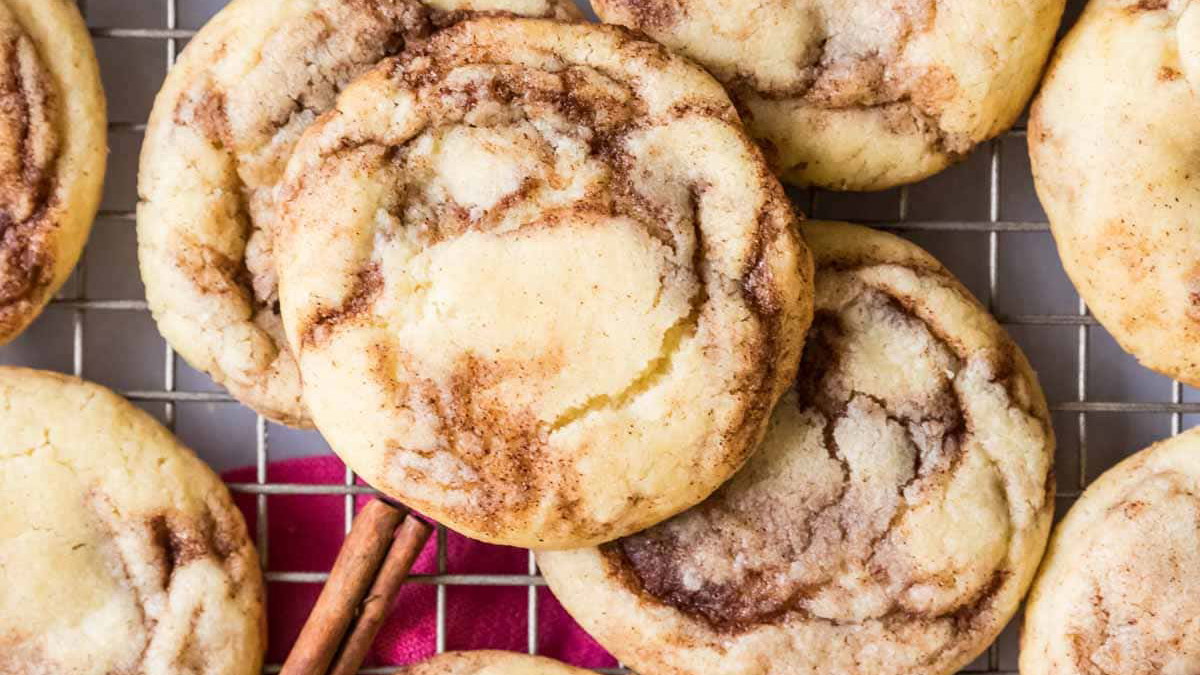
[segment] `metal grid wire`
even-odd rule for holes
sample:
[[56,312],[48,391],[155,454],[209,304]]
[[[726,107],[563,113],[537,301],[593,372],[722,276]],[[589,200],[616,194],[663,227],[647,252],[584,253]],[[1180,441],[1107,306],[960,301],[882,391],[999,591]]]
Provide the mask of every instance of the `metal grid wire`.
[[[1184,414],[1200,414],[1200,402],[1184,402],[1182,384],[1172,381],[1170,401],[1140,402],[1088,399],[1089,328],[1098,325],[1080,300],[1074,314],[1018,314],[997,316],[1004,326],[1076,326],[1077,351],[1075,400],[1051,404],[1052,412],[1074,416],[1078,438],[1078,470],[1075,483],[1081,488],[1088,483],[1088,413],[1169,414],[1171,434],[1180,433]],[[898,208],[893,219],[858,222],[902,233],[955,232],[987,234],[987,286],[984,301],[992,311],[1000,290],[1000,234],[1049,231],[1046,221],[1001,220],[1001,144],[1006,138],[1023,137],[1026,131],[1019,126],[977,150],[988,154],[988,220],[969,221],[910,220],[908,187],[899,189]],[[269,495],[343,495],[346,532],[352,524],[356,496],[375,494],[370,488],[358,485],[348,468],[342,483],[317,485],[268,481],[267,469],[271,454],[267,420],[260,416],[256,420],[255,481],[228,484],[233,492],[255,496],[257,518],[256,541],[267,582],[310,584],[325,582],[328,573],[274,571],[268,556]],[[527,587],[527,647],[530,654],[539,651],[538,588],[545,585],[530,553],[527,574],[448,574],[447,569],[447,530],[439,525],[436,536],[436,573],[411,576],[410,583],[436,585],[436,652],[446,650],[446,587],[500,586]],[[88,300],[84,282],[88,272],[82,259],[76,273],[77,295],[58,298],[52,304],[71,311],[73,332],[72,368],[75,375],[84,376],[84,316],[90,311],[149,312],[145,300]],[[177,356],[168,345],[163,356],[164,373],[161,389],[123,391],[124,396],[136,402],[161,403],[167,425],[174,429],[177,404],[235,402],[224,392],[183,391],[176,388]],[[92,27],[92,37],[136,41],[160,41],[165,44],[164,57],[168,69],[173,63],[182,43],[197,31],[178,27],[179,0],[164,0],[165,25],[161,28]],[[1015,665],[1002,670],[1000,648],[994,644],[980,661],[965,672],[1016,675]],[[103,210],[98,218],[133,225],[134,210]],[[141,133],[145,123],[111,122],[110,133]],[[823,194],[809,191],[799,198],[808,213],[816,213]],[[1068,504],[1080,495],[1080,489],[1059,489],[1059,505]],[[365,668],[362,673],[392,673],[397,667]],[[280,664],[268,664],[266,673],[279,672]],[[77,0],[86,17],[88,0]],[[1060,472],[1060,485],[1068,485],[1067,477]],[[620,668],[601,672],[624,673]]]

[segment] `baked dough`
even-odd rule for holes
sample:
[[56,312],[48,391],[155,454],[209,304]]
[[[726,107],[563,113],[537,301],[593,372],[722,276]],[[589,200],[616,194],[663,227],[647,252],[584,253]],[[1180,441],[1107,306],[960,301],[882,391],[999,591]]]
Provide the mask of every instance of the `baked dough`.
[[106,106],[91,40],[74,2],[67,0],[0,0],[0,345],[18,336],[41,312],[69,276],[81,254],[99,205],[106,159]]
[[664,675],[951,674],[970,662],[993,641],[1017,609],[1044,550],[1053,512],[1053,437],[1045,401],[1025,357],[967,290],[927,253],[898,237],[847,224],[811,223],[804,230],[817,262],[816,312],[797,382],[776,408],[764,443],[742,471],[703,504],[647,531],[598,548],[538,554],[538,562],[555,595],[586,630],[633,670]]
[[1036,190],[1050,221],[1064,267],[1093,314],[1125,349],[1149,368],[1200,387],[1200,202],[1200,180],[1195,169],[1200,158],[1200,105],[1200,3],[1159,0],[1093,0],[1057,52],[1031,114],[1028,137]]
[[194,673],[198,675],[258,675],[265,641],[262,578],[241,514],[217,476],[151,417],[103,387],[53,373],[0,367],[0,559],[0,672],[9,675],[102,675],[116,673]]
[[280,195],[282,231],[279,259],[283,316],[315,421],[336,452],[372,485],[471,537],[538,549],[597,544],[646,527],[699,502],[737,470],[761,438],[770,410],[794,374],[811,310],[811,267],[789,203],[717,82],[689,62],[615,27],[533,20],[479,19],[442,31],[421,48],[385,62],[345,90],[335,110],[309,129],[292,157]]
[[403,675],[591,675],[591,671],[573,667],[548,658],[501,651],[483,650],[479,651],[445,653],[398,671]]
[[1200,549],[1200,430],[1192,430],[1128,458],[1090,485],[1056,529],[1045,561],[1030,596],[1022,637],[1020,668],[1022,675],[1183,675],[1200,672]]
[[294,426],[312,426],[302,401],[299,373],[287,347],[279,315],[273,239],[275,186],[301,133],[322,113],[331,108],[340,89],[384,57],[404,50],[442,26],[451,24],[479,10],[568,18],[576,15],[573,3],[561,0],[234,0],[206,25],[190,43],[158,95],[146,134],[139,177],[140,203],[138,215],[139,262],[149,304],[164,337],[194,367],[208,373],[238,399],[271,419]]
[[636,28],[708,67],[730,90],[752,134],[761,140],[774,167],[786,182],[842,190],[877,190],[920,180],[963,158],[976,145],[1013,125],[1034,91],[1063,13],[1065,0],[754,0],[593,0],[593,5],[603,20]]

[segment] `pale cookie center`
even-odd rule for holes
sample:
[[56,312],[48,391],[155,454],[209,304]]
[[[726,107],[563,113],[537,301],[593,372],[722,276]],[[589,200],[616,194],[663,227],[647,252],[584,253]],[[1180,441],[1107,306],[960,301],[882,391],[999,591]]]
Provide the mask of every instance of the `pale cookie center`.
[[672,338],[671,330],[692,314],[693,283],[679,284],[681,274],[671,259],[672,251],[635,219],[582,207],[578,200],[602,184],[608,169],[587,154],[581,141],[521,119],[489,127],[458,126],[429,132],[412,143],[405,160],[407,202],[399,208],[401,222],[387,222],[393,216],[382,216],[388,234],[377,241],[377,254],[387,275],[377,312],[388,318],[407,368],[437,382],[471,376],[472,398],[481,408],[528,412],[549,431],[571,423],[595,406],[620,398],[657,364]]
[[[818,53],[811,47],[819,38],[812,10],[789,0],[768,0],[748,9],[741,0],[720,0],[716,2],[689,3],[686,17],[676,25],[676,41],[695,57],[710,65],[726,81],[742,73],[748,74],[764,87],[788,87],[804,77],[806,68]],[[669,13],[666,0],[653,0],[664,5],[663,12]],[[633,0],[621,0],[620,4]]]
[[496,206],[502,199],[517,192],[527,178],[540,169],[536,154],[537,148],[534,141],[523,133],[499,134],[492,130],[468,127],[455,127],[445,134],[435,160],[437,182],[451,199],[468,210],[472,219],[478,219],[486,210]]
[[617,395],[657,356],[667,330],[689,312],[686,302],[660,302],[661,277],[665,274],[661,245],[634,223],[621,219],[588,220],[580,217],[575,221],[499,234],[472,232],[424,251],[408,261],[406,269],[413,292],[392,309],[407,318],[397,322],[399,347],[421,364],[420,373],[449,375],[467,354],[504,370],[508,375],[474,393],[515,408],[531,407],[545,423],[598,395]]
[[969,610],[987,591],[1004,560],[1010,530],[1002,486],[991,465],[978,453],[965,449],[970,440],[954,379],[965,370],[958,356],[923,323],[887,295],[852,283],[840,298],[828,298],[815,323],[800,371],[806,376],[776,409],[768,435],[758,454],[724,489],[697,508],[618,545],[648,592],[720,625],[759,623],[788,611],[840,623],[856,623],[897,615],[928,621]]

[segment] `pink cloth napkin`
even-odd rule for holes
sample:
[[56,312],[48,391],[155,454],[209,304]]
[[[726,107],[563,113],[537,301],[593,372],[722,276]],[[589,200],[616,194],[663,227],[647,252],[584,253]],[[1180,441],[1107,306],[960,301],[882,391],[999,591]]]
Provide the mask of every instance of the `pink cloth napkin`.
[[[344,499],[339,496],[309,495],[273,495],[268,497],[268,568],[274,572],[328,572],[344,538]],[[528,589],[524,587],[450,586],[446,589],[446,646],[447,650],[494,649],[528,650]],[[418,661],[436,653],[436,586],[421,584],[405,584],[392,615],[375,643],[369,665],[395,665]],[[616,661],[569,617],[545,587],[537,590],[538,652],[586,668],[615,667]],[[320,591],[320,584],[273,582],[268,583],[269,663],[279,663],[286,657]],[[479,543],[450,532],[447,543],[447,572],[451,574],[526,574],[529,568],[527,551]],[[275,462],[268,467],[268,481],[309,484],[342,484],[346,467],[336,458],[327,456]],[[414,566],[414,573],[436,572],[436,537],[430,541]],[[255,496],[242,494],[234,496],[253,534],[256,530]],[[254,468],[229,471],[222,477],[229,482],[254,482]]]

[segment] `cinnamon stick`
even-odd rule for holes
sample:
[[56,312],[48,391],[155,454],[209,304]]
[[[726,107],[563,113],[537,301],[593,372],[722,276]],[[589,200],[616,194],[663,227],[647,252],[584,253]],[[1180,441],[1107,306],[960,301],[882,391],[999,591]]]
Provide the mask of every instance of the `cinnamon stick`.
[[360,604],[375,578],[393,540],[393,534],[406,514],[401,511],[377,499],[368,503],[356,517],[316,604],[281,670],[281,675],[323,675],[336,655],[342,639],[353,620]]
[[390,611],[405,579],[433,531],[432,527],[419,518],[410,514],[405,519],[396,534],[386,558],[371,588],[362,604],[360,613],[328,675],[355,675],[359,670]]

